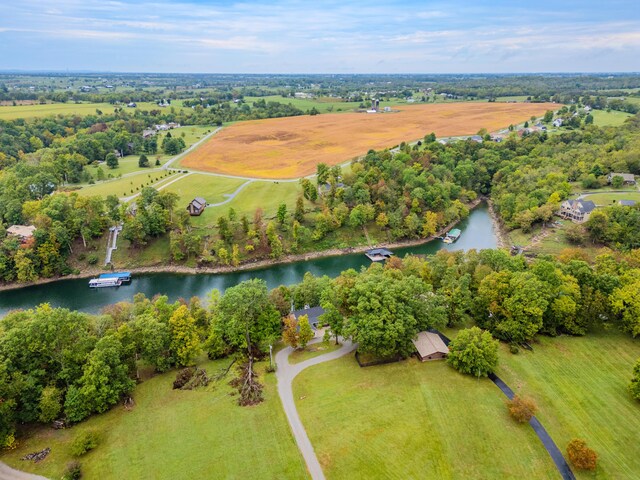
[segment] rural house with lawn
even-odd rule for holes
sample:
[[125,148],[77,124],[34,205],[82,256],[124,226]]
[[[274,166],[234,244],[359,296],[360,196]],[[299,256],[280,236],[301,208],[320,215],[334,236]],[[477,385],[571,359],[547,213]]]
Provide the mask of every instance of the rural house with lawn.
[[187,210],[191,216],[198,216],[202,214],[206,207],[206,202],[204,198],[200,197],[197,197],[191,201],[187,207]]
[[320,319],[318,318],[326,312],[321,306],[310,307],[306,304],[305,308],[297,310],[292,310],[291,313],[297,322],[302,315],[307,315],[308,320],[311,327],[315,332],[320,324]]
[[592,201],[578,200],[566,200],[561,204],[561,208],[559,214],[560,217],[570,220],[575,223],[583,223],[588,220],[589,217],[596,206]]

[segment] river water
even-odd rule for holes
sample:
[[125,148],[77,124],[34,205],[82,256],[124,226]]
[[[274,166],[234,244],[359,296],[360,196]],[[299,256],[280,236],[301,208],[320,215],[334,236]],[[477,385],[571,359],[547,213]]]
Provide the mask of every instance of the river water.
[[[371,263],[363,253],[352,254],[271,266],[255,270],[220,274],[191,274],[159,273],[134,275],[132,283],[118,288],[88,289],[88,279],[64,280],[12,290],[0,292],[0,316],[4,316],[9,310],[30,308],[42,303],[47,302],[55,307],[61,307],[93,313],[98,313],[103,306],[121,301],[131,301],[135,293],[142,292],[148,297],[158,294],[166,294],[172,302],[181,297],[188,299],[193,296],[203,297],[212,289],[224,290],[241,282],[253,278],[264,279],[270,289],[282,284],[288,285],[300,282],[307,271],[317,275],[337,276],[343,271],[350,268],[358,269]],[[486,249],[497,247],[497,239],[486,204],[483,203],[473,210],[468,217],[457,226],[463,233],[455,244],[447,245],[438,239],[418,246],[392,249],[396,255],[402,257],[410,253],[415,254],[431,255],[441,249],[453,250]]]

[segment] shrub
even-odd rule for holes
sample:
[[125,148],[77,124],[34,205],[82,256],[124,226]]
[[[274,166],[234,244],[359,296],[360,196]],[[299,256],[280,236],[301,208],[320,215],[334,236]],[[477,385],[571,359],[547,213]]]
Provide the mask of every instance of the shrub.
[[567,446],[567,454],[570,461],[576,468],[584,470],[595,470],[597,465],[597,453],[586,445],[586,441],[579,439],[572,439]]
[[513,343],[509,345],[509,347],[510,353],[514,354],[518,354],[519,352],[519,347],[515,344]]
[[508,401],[507,404],[510,416],[519,423],[526,423],[534,416],[537,410],[537,405],[533,399],[526,397],[520,397],[519,395],[515,395],[512,400]]
[[89,451],[97,447],[99,443],[99,437],[97,432],[91,431],[86,431],[79,434],[75,439],[71,445],[71,451],[72,455],[78,457],[83,455]]
[[81,464],[77,460],[72,462],[68,463],[62,478],[64,480],[78,480],[82,478],[81,468]]
[[94,265],[97,264],[98,260],[98,258],[97,254],[93,253],[88,256],[87,261],[90,265]]

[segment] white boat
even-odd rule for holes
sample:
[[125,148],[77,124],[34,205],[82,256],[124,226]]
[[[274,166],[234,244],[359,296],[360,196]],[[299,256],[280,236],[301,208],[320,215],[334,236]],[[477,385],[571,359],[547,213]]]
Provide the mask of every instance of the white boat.
[[92,288],[118,287],[122,285],[122,280],[119,278],[96,278],[89,281],[89,287]]

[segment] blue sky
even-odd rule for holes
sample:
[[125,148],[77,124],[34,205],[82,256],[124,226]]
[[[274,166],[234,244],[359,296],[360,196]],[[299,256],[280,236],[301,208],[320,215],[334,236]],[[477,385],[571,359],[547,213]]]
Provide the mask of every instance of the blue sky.
[[638,0],[597,2],[593,1],[454,1],[356,2],[346,1],[208,2],[195,0],[157,1],[62,0],[56,1],[0,0],[0,69],[49,70],[83,70],[133,72],[272,73],[384,73],[575,72],[640,71],[640,4]]

